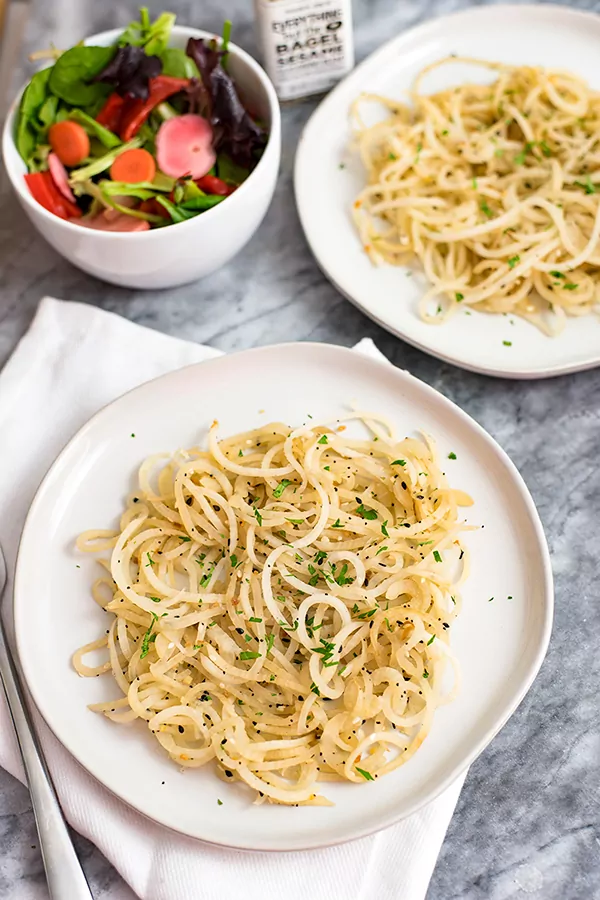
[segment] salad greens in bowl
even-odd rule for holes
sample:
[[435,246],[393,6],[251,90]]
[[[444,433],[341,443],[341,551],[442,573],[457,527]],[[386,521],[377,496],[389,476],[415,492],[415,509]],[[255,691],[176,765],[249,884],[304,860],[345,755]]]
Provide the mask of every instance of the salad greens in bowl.
[[258,163],[267,141],[266,127],[255,120],[242,103],[228,68],[228,51],[231,23],[226,21],[221,41],[190,37],[185,49],[168,46],[175,16],[165,12],[152,23],[146,8],[140,10],[140,20],[132,23],[111,46],[78,45],[58,55],[53,65],[35,74],[23,92],[16,121],[15,138],[18,151],[29,169],[25,180],[34,199],[53,214],[77,224],[108,231],[139,231],[185,221],[217,205],[243,183]]
[[153,22],[143,7],[139,19],[124,29],[99,34],[63,52],[53,52],[52,64],[33,75],[12,108],[3,131],[3,155],[9,177],[27,214],[50,243],[76,265],[104,280],[133,287],[167,287],[204,276],[232,258],[253,234],[266,212],[274,190],[280,159],[280,111],[274,88],[261,67],[230,40],[231,25],[226,21],[222,35],[176,26],[174,14],[164,13]]

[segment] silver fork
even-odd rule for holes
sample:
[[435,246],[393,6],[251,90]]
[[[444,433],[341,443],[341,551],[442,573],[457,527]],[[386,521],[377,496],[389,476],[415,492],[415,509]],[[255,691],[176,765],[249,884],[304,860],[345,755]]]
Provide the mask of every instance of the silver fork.
[[[26,772],[51,900],[94,900],[72,843],[34,728],[27,705],[18,669],[18,664],[11,652],[2,618],[0,613],[0,672]],[[6,562],[0,545],[0,611],[7,581]]]

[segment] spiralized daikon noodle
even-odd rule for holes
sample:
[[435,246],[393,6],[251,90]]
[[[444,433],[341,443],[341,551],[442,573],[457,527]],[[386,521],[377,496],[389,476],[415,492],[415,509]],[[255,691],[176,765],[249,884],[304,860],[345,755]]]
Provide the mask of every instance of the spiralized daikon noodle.
[[[466,528],[457,508],[472,504],[469,496],[448,486],[429,437],[398,439],[386,419],[356,412],[351,429],[363,430],[365,438],[346,437],[346,425],[289,427],[277,422],[219,441],[215,422],[209,432],[209,447],[149,458],[139,469],[139,488],[130,496],[118,532],[88,531],[76,541],[80,551],[113,551],[93,589],[94,598],[113,618],[107,633],[74,654],[75,669],[86,677],[111,672],[122,696],[91,707],[119,723],[141,719],[177,765],[195,767],[216,759],[222,777],[240,779],[271,802],[287,804],[327,803],[318,793],[317,781],[343,779],[358,783],[384,775],[410,759],[428,734],[436,707],[454,697],[459,675],[449,647],[449,627],[461,609],[458,587],[468,573],[468,557],[458,535]],[[106,662],[87,666],[85,656],[91,651],[106,650]]]
[[[432,286],[420,300],[419,313],[426,322],[440,324],[466,306],[491,313],[515,314],[532,322],[549,335],[560,333],[568,316],[581,316],[600,310],[600,95],[571,73],[527,66],[514,66],[452,56],[422,70],[410,94],[411,106],[375,95],[362,95],[353,106],[357,145],[367,172],[367,183],[354,204],[353,215],[364,247],[373,262],[403,265],[417,259]],[[449,63],[470,63],[498,73],[492,84],[465,84],[430,95],[420,93],[421,81],[430,71]],[[382,121],[368,128],[360,118],[365,103],[378,105],[390,112]]]

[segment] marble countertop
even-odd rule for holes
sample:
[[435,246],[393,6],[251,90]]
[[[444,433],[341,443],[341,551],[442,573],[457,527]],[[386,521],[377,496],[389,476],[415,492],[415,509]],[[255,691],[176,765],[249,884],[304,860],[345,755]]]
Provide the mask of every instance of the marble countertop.
[[[342,298],[320,273],[306,246],[295,211],[291,180],[292,164],[300,131],[316,104],[311,99],[285,108],[282,169],[275,200],[258,234],[230,266],[201,282],[164,292],[125,291],[91,279],[64,261],[34,232],[4,183],[0,191],[0,366],[27,327],[40,297],[46,294],[98,305],[145,325],[228,351],[286,340],[315,340],[351,345],[364,335],[371,336],[388,358],[448,395],[481,423],[509,453],[532,490],[548,536],[556,581],[556,618],[550,650],[540,674],[520,708],[471,769],[429,887],[428,900],[505,900],[526,895],[532,900],[593,900],[600,897],[600,653],[600,607],[598,603],[600,472],[597,462],[600,433],[600,370],[539,382],[507,382],[468,373],[432,359],[383,331]],[[6,900],[42,900],[47,894],[28,793],[22,786],[0,770],[0,896]],[[51,43],[67,47],[84,35],[127,23],[138,4],[113,0],[32,0],[23,54]],[[360,60],[388,37],[420,21],[468,5],[458,0],[354,0],[357,55]],[[133,900],[133,895],[98,851],[82,839],[76,841],[96,899]],[[220,31],[224,6],[221,0],[176,0],[169,5],[184,22]],[[250,0],[227,0],[227,15],[234,20],[235,41],[256,54]],[[159,12],[163,2],[149,1],[152,12]],[[595,3],[577,2],[573,6],[595,8]],[[15,87],[25,73],[15,72]]]

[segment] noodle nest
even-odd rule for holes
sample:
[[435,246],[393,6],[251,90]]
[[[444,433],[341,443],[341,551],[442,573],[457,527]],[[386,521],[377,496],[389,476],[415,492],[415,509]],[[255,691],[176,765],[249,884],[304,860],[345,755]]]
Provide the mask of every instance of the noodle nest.
[[[571,73],[527,66],[513,66],[452,56],[422,70],[410,93],[410,106],[375,95],[363,95],[353,104],[354,140],[367,172],[367,184],[354,203],[353,216],[365,250],[374,263],[406,264],[418,260],[431,286],[419,302],[419,313],[426,322],[439,325],[465,306],[489,313],[515,314],[533,323],[547,335],[557,335],[564,327],[567,317],[600,312],[600,95]],[[421,82],[431,71],[449,63],[471,64],[492,70],[497,76],[491,84],[463,84],[431,95],[421,94]],[[364,103],[386,110],[386,118],[371,126],[363,122]]]
[[[199,448],[148,458],[139,469],[139,487],[129,498],[117,532],[91,530],[80,536],[76,547],[85,552],[112,551],[91,593],[113,619],[106,634],[74,653],[75,670],[86,677],[109,672],[120,689],[120,698],[90,706],[119,724],[141,719],[171,758],[182,767],[198,767],[215,759],[221,778],[244,781],[263,800],[286,804],[325,804],[316,784],[324,780],[371,781],[407,762],[427,736],[436,707],[452,699],[459,687],[458,671],[449,646],[449,628],[462,607],[458,589],[468,573],[468,554],[459,537],[467,527],[459,517],[459,507],[471,505],[470,496],[449,487],[436,459],[433,442],[428,437],[398,439],[386,419],[358,413],[349,417],[367,437],[350,438],[339,420],[334,428],[307,425],[294,430],[278,422],[219,441],[216,422],[210,427],[208,452]],[[107,657],[96,666],[85,661],[93,650]]]

